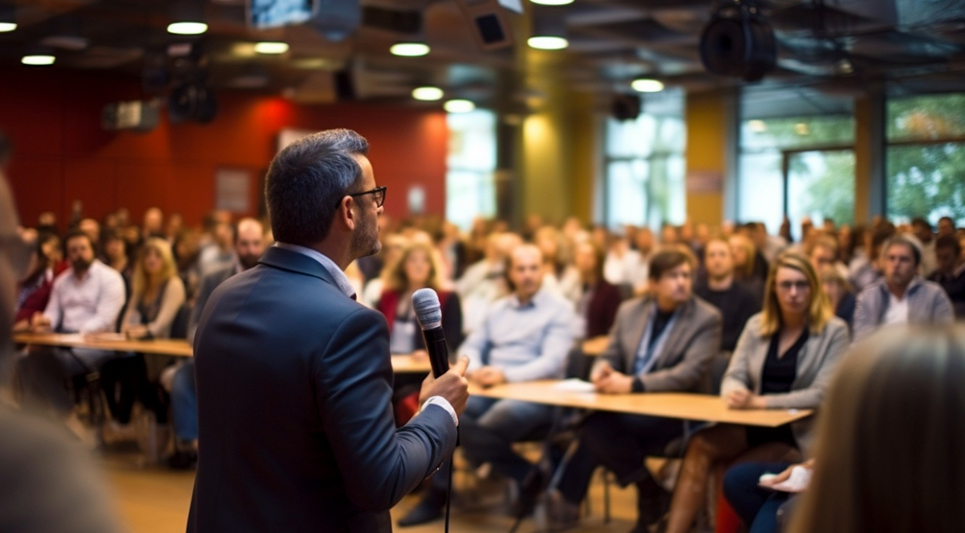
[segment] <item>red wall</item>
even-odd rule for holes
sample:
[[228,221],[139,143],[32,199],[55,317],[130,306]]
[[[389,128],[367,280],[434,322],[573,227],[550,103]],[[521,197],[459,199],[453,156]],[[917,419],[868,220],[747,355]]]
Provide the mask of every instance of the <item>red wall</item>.
[[218,93],[219,114],[212,124],[170,124],[163,109],[161,123],[152,133],[106,132],[100,127],[100,114],[105,103],[142,98],[137,81],[59,71],[34,71],[24,67],[0,73],[0,128],[12,139],[15,151],[7,171],[24,224],[33,225],[41,211],[54,210],[62,227],[67,219],[74,199],[83,201],[84,215],[100,219],[108,212],[121,207],[129,208],[133,220],[139,222],[144,210],[156,205],[166,212],[180,211],[188,224],[199,224],[204,214],[215,207],[215,174],[219,168],[249,170],[251,177],[248,214],[257,214],[263,175],[277,148],[277,134],[284,128],[315,130],[339,127],[353,128],[370,141],[370,157],[378,184],[389,186],[385,212],[395,217],[408,216],[408,187],[418,184],[425,189],[425,213],[444,215],[447,130],[444,112],[392,106],[354,103],[322,106],[296,105],[283,98],[224,91]]

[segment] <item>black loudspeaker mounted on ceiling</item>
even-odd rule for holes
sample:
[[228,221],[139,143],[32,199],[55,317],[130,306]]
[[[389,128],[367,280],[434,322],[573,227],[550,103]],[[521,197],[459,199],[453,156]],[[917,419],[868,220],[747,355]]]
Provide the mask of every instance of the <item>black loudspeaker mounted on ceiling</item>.
[[635,120],[639,115],[642,108],[642,103],[641,99],[638,95],[624,94],[618,94],[613,97],[611,104],[611,113],[614,118],[620,121]]
[[458,4],[468,20],[473,34],[480,48],[486,51],[509,47],[514,44],[511,14],[521,15],[524,10],[520,0],[458,0]]
[[775,66],[777,53],[773,30],[761,14],[760,9],[753,0],[744,0],[738,3],[729,3],[719,8],[702,33],[700,44],[700,54],[703,65],[709,72],[723,76],[740,77],[747,81],[758,81]]
[[168,99],[168,110],[171,121],[175,123],[191,121],[207,124],[215,119],[217,112],[217,105],[213,91],[203,83],[189,82],[176,86],[172,91]]

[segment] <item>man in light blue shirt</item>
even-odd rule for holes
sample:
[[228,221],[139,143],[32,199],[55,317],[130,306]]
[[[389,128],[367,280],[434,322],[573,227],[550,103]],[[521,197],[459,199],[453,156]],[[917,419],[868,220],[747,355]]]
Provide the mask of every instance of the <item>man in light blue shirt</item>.
[[[468,377],[477,386],[490,387],[498,384],[562,378],[565,371],[566,357],[575,340],[575,319],[570,302],[542,289],[543,269],[542,253],[533,245],[522,245],[515,248],[509,257],[507,275],[513,293],[495,302],[490,306],[480,327],[474,330],[459,349],[459,353],[470,358]],[[499,400],[472,396],[460,421],[462,446],[466,458],[473,464],[490,463],[495,471],[514,480],[520,489],[520,496],[516,506],[516,514],[528,514],[542,484],[539,475],[528,476],[533,465],[512,450],[512,444],[517,441],[544,437],[552,422],[553,407],[514,400]],[[419,504],[399,522],[400,526],[418,525],[442,516],[448,464],[434,476],[432,485]]]

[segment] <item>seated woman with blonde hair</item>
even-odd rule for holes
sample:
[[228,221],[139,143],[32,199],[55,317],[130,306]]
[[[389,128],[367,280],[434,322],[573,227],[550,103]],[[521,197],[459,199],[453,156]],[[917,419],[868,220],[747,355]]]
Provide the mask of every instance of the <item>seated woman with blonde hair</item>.
[[[131,295],[120,322],[120,332],[130,339],[162,339],[171,337],[172,326],[185,301],[185,287],[179,275],[170,244],[164,239],[153,237],[147,239],[138,253],[131,281]],[[131,412],[135,399],[140,399],[145,406],[154,411],[158,422],[166,422],[167,406],[159,387],[155,386],[163,368],[171,363],[174,358],[154,355],[147,359],[140,353],[133,356],[109,361],[102,370],[102,382],[113,419],[120,424],[127,424],[130,420]]]
[[[721,395],[731,409],[815,409],[820,406],[837,362],[849,346],[847,325],[836,317],[821,287],[818,277],[808,259],[798,254],[787,253],[778,257],[770,269],[766,282],[763,311],[749,319],[738,342],[721,385]],[[798,461],[810,442],[812,423],[810,418],[773,429],[727,424],[717,424],[697,432],[690,440],[677,482],[666,527],[666,532],[683,533],[688,532],[705,499],[712,471],[716,474],[734,462],[757,461]]]

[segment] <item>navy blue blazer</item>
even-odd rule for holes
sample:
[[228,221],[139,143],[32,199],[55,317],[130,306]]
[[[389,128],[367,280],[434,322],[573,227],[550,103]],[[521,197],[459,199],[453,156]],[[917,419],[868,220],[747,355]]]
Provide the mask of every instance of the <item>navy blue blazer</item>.
[[348,298],[337,287],[330,274],[312,257],[272,246],[254,268],[229,278],[216,289],[203,310],[195,340],[199,427],[199,463],[187,529],[189,533],[303,532],[336,531],[369,532],[392,531],[388,510],[442,464],[456,446],[456,428],[445,409],[432,405],[403,427],[396,430],[391,403],[393,379],[387,325],[381,314]]

